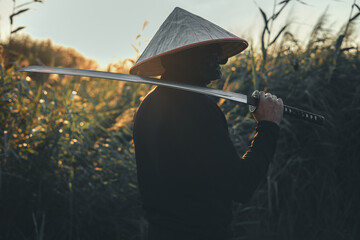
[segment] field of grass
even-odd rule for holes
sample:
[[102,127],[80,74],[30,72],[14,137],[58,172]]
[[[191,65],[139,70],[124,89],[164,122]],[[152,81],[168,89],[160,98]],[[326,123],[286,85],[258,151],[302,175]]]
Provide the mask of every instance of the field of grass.
[[[49,42],[40,42],[25,38],[13,38],[11,43],[0,48],[0,145],[0,239],[75,239],[142,239],[146,226],[143,216],[136,180],[136,169],[132,136],[132,118],[135,110],[151,86],[133,84],[113,81],[75,77],[32,74],[28,75],[17,71],[22,66],[36,64],[71,67],[96,68],[95,63],[86,59],[71,49],[58,48]],[[234,58],[224,67],[222,80],[214,83],[212,87],[249,94],[255,89],[265,89],[282,98],[286,104],[324,115],[328,121],[321,127],[288,117],[283,120],[276,156],[270,166],[266,182],[260,185],[250,203],[234,205],[234,223],[235,239],[336,239],[357,240],[360,235],[360,147],[358,122],[360,118],[360,47],[353,42],[352,37],[356,30],[355,21],[350,21],[334,36],[325,29],[325,16],[314,26],[309,42],[300,44],[295,35],[284,29],[274,43],[264,41],[260,49],[249,48],[242,54]],[[216,99],[227,117],[231,135],[240,155],[244,153],[254,132],[255,122],[244,105],[237,105],[232,102]],[[130,59],[108,67],[110,71],[127,72]],[[271,30],[264,29],[262,41]]]

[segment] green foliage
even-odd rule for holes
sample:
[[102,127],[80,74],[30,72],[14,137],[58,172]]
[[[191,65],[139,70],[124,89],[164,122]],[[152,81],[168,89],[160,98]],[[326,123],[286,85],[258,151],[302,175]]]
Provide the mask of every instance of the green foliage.
[[141,95],[149,91],[149,86],[129,84],[103,80],[89,80],[77,77],[51,76],[43,83],[35,80],[31,77],[18,73],[16,64],[5,70],[2,66],[1,90],[0,137],[2,145],[0,150],[1,158],[0,208],[1,216],[0,239],[22,239],[30,237],[38,239],[42,236],[52,239],[77,239],[81,238],[94,239],[110,238],[132,239],[139,235],[140,222],[139,218],[140,204],[137,190],[134,151],[132,140],[132,119],[135,107],[139,104]]
[[[333,49],[323,46],[317,50],[317,54],[311,57],[312,51],[295,53],[285,52],[281,61],[277,60],[270,67],[274,69],[268,77],[263,79],[269,91],[275,93],[288,104],[326,115],[327,122],[324,127],[315,126],[290,118],[284,118],[281,128],[281,138],[279,139],[277,153],[270,167],[266,183],[259,188],[252,202],[245,209],[241,208],[238,217],[244,221],[254,220],[245,227],[250,228],[250,235],[255,239],[269,238],[280,239],[356,239],[359,233],[359,227],[357,219],[360,215],[358,204],[360,196],[354,183],[360,181],[358,157],[360,153],[360,146],[357,140],[360,134],[356,127],[359,116],[359,92],[360,56],[358,51],[340,55],[337,67],[333,74],[332,82],[328,83],[327,78],[329,62],[333,56]],[[236,134],[242,134],[243,130],[239,130],[239,123],[236,119],[242,112],[233,107],[230,111],[230,123],[234,124],[232,131]],[[244,146],[244,142],[234,138],[237,145]],[[293,61],[291,55],[295,55],[298,66]]]
[[[281,136],[278,142],[277,154],[269,169],[267,180],[258,190],[249,204],[237,206],[235,228],[239,237],[245,228],[248,233],[247,239],[355,239],[359,236],[360,194],[355,183],[360,182],[359,168],[360,145],[357,139],[360,135],[357,125],[360,118],[359,104],[360,74],[360,56],[358,47],[348,48],[355,45],[349,39],[340,46],[336,42],[337,37],[331,37],[322,24],[317,24],[306,48],[300,46],[292,34],[288,32],[280,43],[273,46],[273,51],[264,64],[264,58],[253,58],[253,53],[251,49],[233,60],[225,70],[225,80],[218,83],[227,82],[227,89],[250,94],[257,87],[273,93],[282,98],[286,104],[299,107],[325,116],[327,121],[324,127],[316,126],[285,116],[281,125]],[[253,131],[253,121],[245,109],[228,102],[220,101],[222,109],[226,113],[235,145],[239,147],[240,153],[246,151],[246,144]]]

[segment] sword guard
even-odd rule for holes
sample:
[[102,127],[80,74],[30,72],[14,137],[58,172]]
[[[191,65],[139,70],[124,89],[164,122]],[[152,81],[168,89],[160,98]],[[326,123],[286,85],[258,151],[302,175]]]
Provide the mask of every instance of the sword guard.
[[260,95],[259,91],[257,90],[256,90],[250,95],[252,96],[248,96],[248,101],[247,101],[249,106],[249,110],[251,113],[255,112],[259,103]]

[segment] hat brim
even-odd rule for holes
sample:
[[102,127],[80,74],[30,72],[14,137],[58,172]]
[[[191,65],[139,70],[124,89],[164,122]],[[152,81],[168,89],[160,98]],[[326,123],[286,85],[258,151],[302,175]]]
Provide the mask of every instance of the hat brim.
[[221,50],[221,58],[226,59],[224,58],[229,58],[241,52],[247,48],[248,44],[246,40],[239,38],[225,38],[221,39],[214,39],[190,44],[177,48],[171,50],[149,58],[145,60],[135,64],[130,70],[130,74],[138,75],[147,77],[156,76],[163,74],[165,70],[161,63],[161,57],[165,56],[194,48],[205,46],[209,45],[220,46]]

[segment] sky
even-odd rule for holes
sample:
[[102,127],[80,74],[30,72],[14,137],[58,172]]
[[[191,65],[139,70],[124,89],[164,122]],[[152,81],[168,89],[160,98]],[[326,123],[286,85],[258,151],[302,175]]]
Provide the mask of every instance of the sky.
[[[262,8],[269,16],[273,13],[274,1],[278,3],[282,0],[131,0],[46,0],[42,3],[33,3],[23,7],[31,9],[19,15],[14,18],[14,29],[19,26],[27,26],[20,32],[28,34],[37,39],[51,39],[54,44],[61,45],[74,48],[86,57],[96,60],[103,68],[110,62],[115,62],[120,59],[136,57],[136,53],[131,44],[138,47],[141,53],[162,23],[175,7],[181,7],[218,25],[240,37],[248,40],[259,39],[261,29],[264,25],[262,17],[258,8]],[[336,31],[348,20],[353,0],[302,0],[306,5],[299,1],[293,0],[285,10],[281,17],[273,26],[274,32],[282,27],[287,20],[291,20],[290,30],[296,33],[295,35],[305,41],[317,20],[326,9],[329,16],[329,26]],[[9,25],[9,16],[13,10],[13,0],[0,0],[0,40],[5,42],[10,32]],[[17,6],[32,0],[15,0]],[[143,31],[144,22],[149,22]],[[141,33],[141,38],[135,38]],[[360,0],[356,3],[360,6]]]

